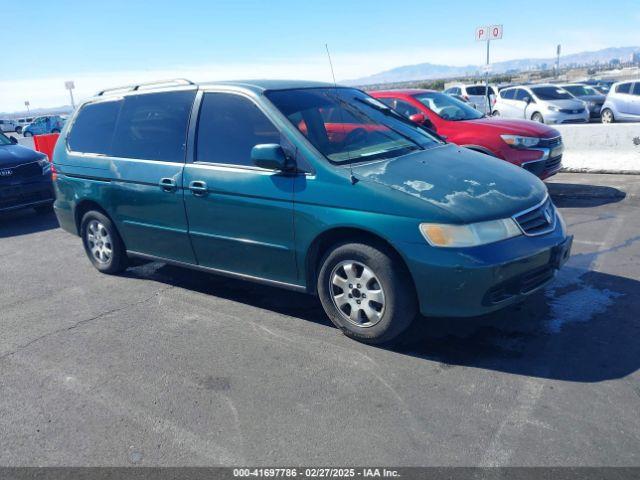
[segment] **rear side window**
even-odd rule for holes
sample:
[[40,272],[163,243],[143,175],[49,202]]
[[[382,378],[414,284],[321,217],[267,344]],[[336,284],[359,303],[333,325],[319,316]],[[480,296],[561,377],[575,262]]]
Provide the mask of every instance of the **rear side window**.
[[500,97],[504,99],[514,99],[515,91],[515,89],[508,89],[500,92]]
[[621,84],[616,87],[616,93],[626,93],[626,94],[630,93],[630,91],[631,83],[623,83],[625,84]]
[[142,159],[172,162],[184,162],[185,158],[187,133],[189,118],[196,90],[189,91],[177,91],[127,96],[124,101],[113,139],[112,156],[125,158]]
[[196,161],[202,162],[248,166],[253,165],[251,161],[251,150],[256,144],[281,143],[280,133],[272,123],[252,101],[239,95],[222,93],[206,93],[203,98],[199,116],[196,145]]
[[102,154],[106,155],[110,154],[111,143],[119,110],[123,101],[107,101],[105,102],[91,103],[84,106],[77,115],[70,133],[67,140],[70,150],[85,153]]
[[486,90],[485,86],[466,86],[466,91],[468,95],[478,95],[483,96],[486,94]]

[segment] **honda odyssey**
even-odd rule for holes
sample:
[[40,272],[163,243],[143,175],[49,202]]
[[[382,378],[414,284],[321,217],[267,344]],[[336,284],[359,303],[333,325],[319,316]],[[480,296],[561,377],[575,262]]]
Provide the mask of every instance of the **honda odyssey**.
[[54,151],[55,209],[61,227],[81,237],[88,258],[99,271],[112,274],[124,270],[131,258],[155,260],[317,295],[330,319],[350,337],[369,343],[389,342],[403,332],[417,315],[471,316],[489,312],[519,301],[549,282],[570,254],[571,238],[543,183],[531,173],[497,159],[444,142],[360,90],[313,82],[279,81],[226,82],[197,85],[183,80],[104,91],[81,105],[64,128]]

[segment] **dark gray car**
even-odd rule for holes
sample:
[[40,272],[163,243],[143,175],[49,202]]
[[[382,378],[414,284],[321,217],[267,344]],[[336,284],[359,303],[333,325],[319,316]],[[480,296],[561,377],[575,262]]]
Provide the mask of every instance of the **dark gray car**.
[[566,84],[559,86],[567,91],[575,97],[585,102],[590,114],[590,119],[600,119],[601,115],[601,110],[606,98],[606,95],[602,94],[592,87],[587,85],[579,84]]

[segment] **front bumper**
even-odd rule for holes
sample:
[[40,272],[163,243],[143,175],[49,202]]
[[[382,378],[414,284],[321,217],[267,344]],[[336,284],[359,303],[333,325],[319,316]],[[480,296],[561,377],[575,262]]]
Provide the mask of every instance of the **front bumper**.
[[14,210],[52,203],[54,199],[53,187],[49,176],[40,181],[0,186],[0,211],[5,211]]
[[578,114],[569,114],[561,112],[555,112],[548,110],[543,114],[544,121],[548,124],[562,124],[581,123],[585,123],[589,122],[590,116],[589,112],[586,108],[584,111]]
[[550,282],[554,277],[556,272],[569,257],[573,237],[566,236],[563,221],[558,221],[553,232],[535,237],[521,236],[479,247],[460,249],[445,249],[416,244],[403,244],[401,249],[415,282],[421,313],[426,316],[468,317],[488,313],[518,302]]

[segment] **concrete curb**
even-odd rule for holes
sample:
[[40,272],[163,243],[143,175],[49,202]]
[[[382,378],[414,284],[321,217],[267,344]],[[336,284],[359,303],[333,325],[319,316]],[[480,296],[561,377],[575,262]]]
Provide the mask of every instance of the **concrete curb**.
[[640,170],[624,170],[602,169],[581,168],[567,167],[563,167],[559,172],[566,173],[573,173],[596,174],[607,174],[630,175],[640,175]]

